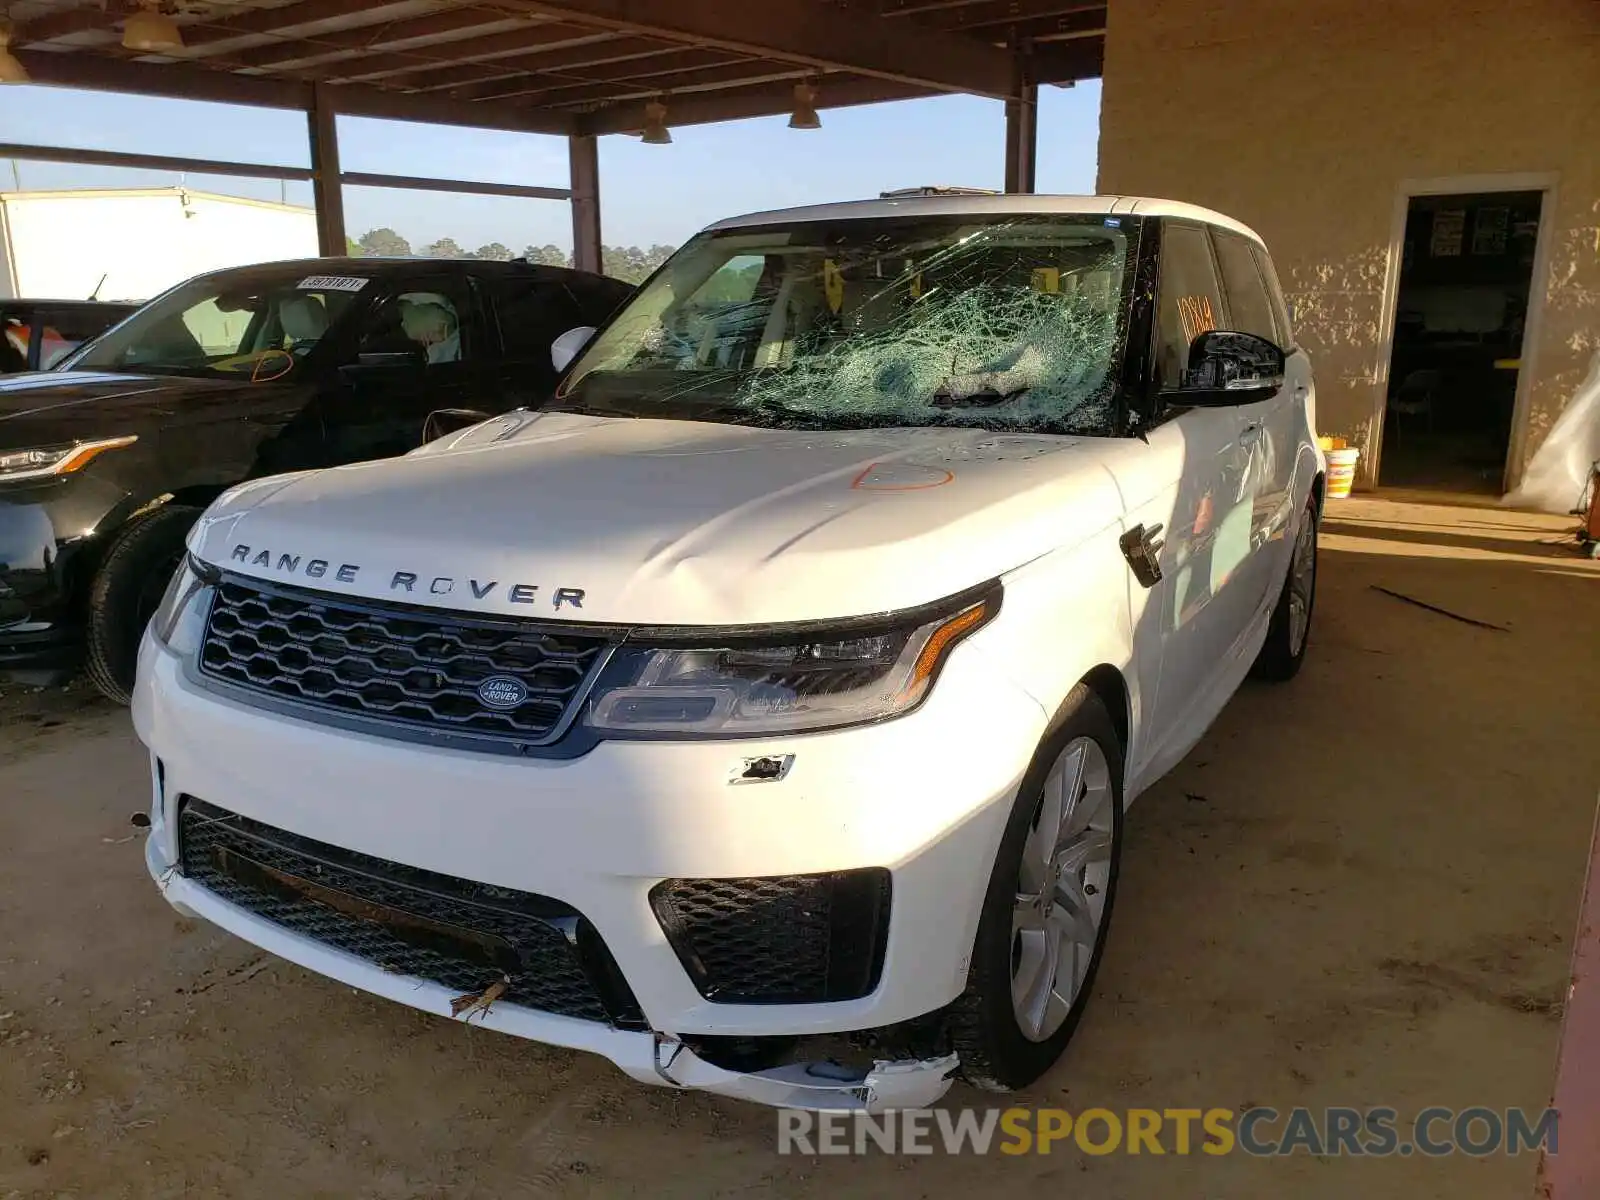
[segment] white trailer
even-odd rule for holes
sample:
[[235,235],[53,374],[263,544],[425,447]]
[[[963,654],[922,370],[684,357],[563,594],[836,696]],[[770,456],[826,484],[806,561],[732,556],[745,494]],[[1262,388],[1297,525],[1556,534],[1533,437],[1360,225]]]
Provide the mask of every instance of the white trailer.
[[282,259],[312,257],[319,253],[314,213],[308,208],[196,191],[180,187],[0,192],[0,298],[30,297],[144,300],[193,275],[218,268]]

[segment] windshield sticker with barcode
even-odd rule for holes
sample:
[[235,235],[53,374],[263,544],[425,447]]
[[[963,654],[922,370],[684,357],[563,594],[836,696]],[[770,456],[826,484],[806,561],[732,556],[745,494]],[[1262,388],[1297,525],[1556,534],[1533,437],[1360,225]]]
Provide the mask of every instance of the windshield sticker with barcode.
[[369,282],[367,278],[330,276],[310,276],[299,281],[297,287],[302,290],[358,292]]

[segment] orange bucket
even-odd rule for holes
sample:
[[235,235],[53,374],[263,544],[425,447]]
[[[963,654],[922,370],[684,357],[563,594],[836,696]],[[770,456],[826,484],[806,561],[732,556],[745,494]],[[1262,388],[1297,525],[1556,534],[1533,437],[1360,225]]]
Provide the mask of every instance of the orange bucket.
[[1359,450],[1355,448],[1343,448],[1325,451],[1328,466],[1326,484],[1326,496],[1330,499],[1343,499],[1349,497],[1352,489]]

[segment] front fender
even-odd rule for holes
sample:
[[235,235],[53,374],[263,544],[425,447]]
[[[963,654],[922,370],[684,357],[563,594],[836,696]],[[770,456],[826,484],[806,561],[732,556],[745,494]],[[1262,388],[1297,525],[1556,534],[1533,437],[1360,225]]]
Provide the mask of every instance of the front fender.
[[1124,757],[1130,765],[1139,760],[1143,705],[1136,666],[1129,585],[1132,577],[1118,541],[1123,529],[1120,522],[1104,528],[1073,547],[1056,550],[1003,576],[1004,602],[991,644],[1009,678],[1049,713],[1056,713],[1074,687],[1098,668],[1111,667],[1119,673],[1127,693],[1129,743]]

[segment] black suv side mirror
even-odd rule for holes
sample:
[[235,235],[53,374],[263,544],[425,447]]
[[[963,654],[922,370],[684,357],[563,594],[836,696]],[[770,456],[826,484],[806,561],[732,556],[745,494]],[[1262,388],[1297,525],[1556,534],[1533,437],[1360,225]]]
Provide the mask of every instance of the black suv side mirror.
[[1165,393],[1165,397],[1175,404],[1199,406],[1221,406],[1252,402],[1270,397],[1284,385],[1285,353],[1268,339],[1245,332],[1213,330],[1199,334],[1191,344],[1183,386]]

